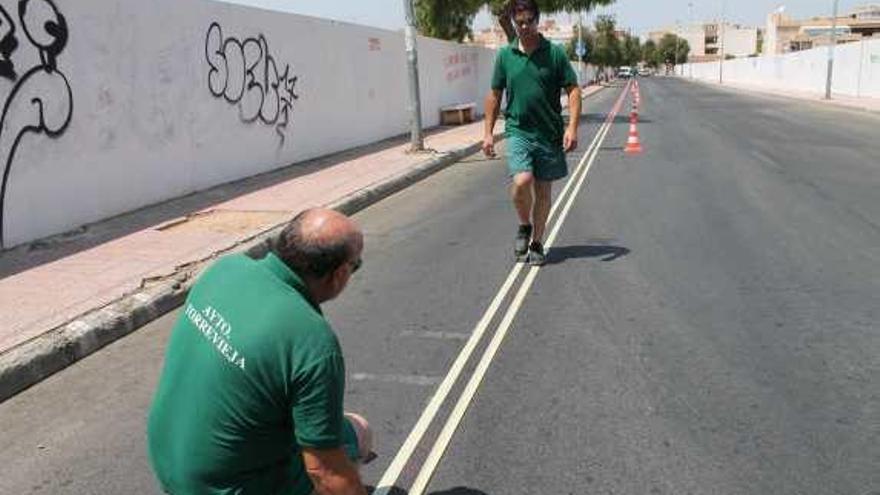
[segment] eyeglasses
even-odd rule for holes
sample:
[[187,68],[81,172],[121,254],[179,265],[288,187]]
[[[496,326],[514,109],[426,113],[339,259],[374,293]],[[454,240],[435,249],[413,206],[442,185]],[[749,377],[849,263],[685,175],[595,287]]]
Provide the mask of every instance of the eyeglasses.
[[362,258],[357,258],[357,259],[353,261],[349,261],[349,265],[351,266],[351,274],[353,274],[356,272],[361,268],[362,264]]
[[531,27],[537,24],[537,18],[533,16],[525,17],[518,19],[515,17],[511,17],[513,24],[521,28]]

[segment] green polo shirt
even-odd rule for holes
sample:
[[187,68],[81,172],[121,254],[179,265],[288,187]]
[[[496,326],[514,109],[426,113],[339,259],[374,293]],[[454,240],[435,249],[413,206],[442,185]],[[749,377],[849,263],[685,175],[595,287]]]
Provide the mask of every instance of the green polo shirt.
[[300,452],[301,447],[334,448],[342,445],[344,365],[338,341],[317,305],[311,300],[303,281],[276,256],[271,254],[258,261],[239,254],[223,257],[202,274],[191,290],[168,342],[164,367],[148,420],[149,459],[165,492],[176,494],[310,494],[313,488],[305,470]]
[[515,133],[554,145],[562,145],[564,130],[564,124],[561,114],[561,89],[578,85],[576,75],[568,59],[564,48],[550,42],[542,36],[539,46],[530,56],[519,49],[519,42],[516,38],[508,45],[500,49],[496,57],[491,86],[495,90],[507,90],[507,106],[505,112],[507,134]]

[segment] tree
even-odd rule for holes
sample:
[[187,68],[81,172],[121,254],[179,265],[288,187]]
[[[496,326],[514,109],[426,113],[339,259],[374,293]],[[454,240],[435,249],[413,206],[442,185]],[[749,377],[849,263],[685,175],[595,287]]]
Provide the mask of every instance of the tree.
[[[572,12],[589,11],[599,6],[605,6],[613,4],[616,0],[536,0],[542,15],[563,11]],[[488,0],[489,9],[499,22],[506,35],[509,40],[515,38],[516,34],[510,18],[511,13],[509,12],[510,0]]]
[[642,46],[639,38],[628,34],[624,38],[622,45],[622,52],[621,59],[622,65],[631,66],[636,66],[641,59]]
[[588,61],[597,67],[600,74],[608,67],[617,67],[622,61],[622,52],[619,40],[616,33],[616,20],[611,16],[599,16],[595,22],[595,37],[594,48],[588,57]]
[[674,34],[668,33],[661,40],[657,52],[657,60],[658,64],[676,65],[686,61],[690,50],[687,40],[679,37]]
[[[586,50],[586,55],[580,59],[581,62],[587,63],[591,54],[594,50],[595,42],[592,34],[585,27],[581,26],[579,30],[576,26],[575,31],[580,33],[580,38],[582,41]],[[577,37],[570,40],[566,47],[567,54],[570,60],[579,60],[576,51],[577,41]]]
[[641,56],[642,54],[641,61],[648,66],[656,69],[659,65],[660,62],[657,59],[658,49],[656,43],[652,40],[647,40],[643,46]]
[[475,17],[484,4],[486,0],[415,0],[415,8],[416,26],[421,35],[460,42],[473,33],[471,27]]
[[[444,39],[460,41],[470,34],[473,20],[483,7],[488,7],[499,23],[509,39],[513,39],[516,35],[509,14],[509,0],[414,0],[415,6],[417,26],[421,34]],[[537,0],[537,4],[543,15],[563,11],[575,12],[592,10],[593,8],[612,4],[616,0]]]

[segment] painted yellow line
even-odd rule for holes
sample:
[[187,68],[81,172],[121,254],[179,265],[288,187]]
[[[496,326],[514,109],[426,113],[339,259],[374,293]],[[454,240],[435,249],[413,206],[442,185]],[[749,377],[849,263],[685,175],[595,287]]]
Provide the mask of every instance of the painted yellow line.
[[[525,265],[517,262],[514,267],[474,329],[444,379],[440,384],[423,412],[378,483],[373,495],[388,495],[427,430],[437,414],[474,350],[481,340],[492,320],[513,286]],[[552,220],[559,207],[565,199],[566,195],[582,171],[589,156],[598,149],[603,128],[609,125],[626,96],[628,88],[625,88],[618,99],[612,113],[597,133],[578,165],[574,173],[553,205],[548,218],[548,224]]]
[[[512,323],[529,291],[540,268],[536,266],[531,268],[484,353],[467,385],[442,430],[409,492],[410,495],[422,495],[425,490],[454,434],[457,429],[505,337]],[[588,172],[598,155],[599,149],[595,147],[584,172],[579,179],[576,187],[568,199],[561,215],[546,242],[547,248],[552,245],[586,179]],[[600,133],[601,137],[600,146],[611,129],[611,123],[606,123]]]

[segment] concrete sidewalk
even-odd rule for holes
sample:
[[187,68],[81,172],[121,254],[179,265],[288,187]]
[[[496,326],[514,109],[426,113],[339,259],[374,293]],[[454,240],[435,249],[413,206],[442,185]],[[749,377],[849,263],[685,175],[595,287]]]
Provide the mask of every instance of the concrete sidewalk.
[[[426,136],[427,154],[407,154],[408,141],[401,137],[225,185],[123,215],[52,238],[41,240],[0,253],[0,402],[180,305],[195,275],[217,256],[235,251],[260,252],[266,240],[279,231],[288,220],[304,209],[325,205],[351,214],[479,150],[482,139],[482,121],[463,126],[435,129]],[[602,87],[589,87],[584,96],[599,92]]]
[[837,107],[880,113],[880,99],[867,97],[860,98],[832,93],[832,100],[824,100],[824,93],[812,92],[797,90],[783,90],[757,85],[729,82],[721,83],[676,76],[683,80],[726,89],[752,92],[799,100],[805,100],[820,104]]

